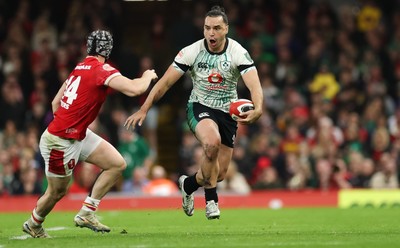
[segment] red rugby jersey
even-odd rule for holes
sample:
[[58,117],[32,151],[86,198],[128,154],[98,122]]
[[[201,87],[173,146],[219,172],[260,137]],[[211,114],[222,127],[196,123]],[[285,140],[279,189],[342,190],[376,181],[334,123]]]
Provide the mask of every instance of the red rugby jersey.
[[67,86],[62,97],[60,107],[54,112],[54,118],[48,127],[48,131],[52,134],[63,138],[81,140],[85,138],[86,134],[86,130],[97,116],[101,107],[105,100],[107,95],[108,83],[113,77],[121,75],[118,70],[106,63],[100,63],[95,57],[89,56],[80,63],[73,70],[66,81]]

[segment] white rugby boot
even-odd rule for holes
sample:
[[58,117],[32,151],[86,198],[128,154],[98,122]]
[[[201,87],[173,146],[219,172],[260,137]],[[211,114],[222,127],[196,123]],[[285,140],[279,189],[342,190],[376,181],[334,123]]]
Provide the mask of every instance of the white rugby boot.
[[178,179],[179,186],[182,196],[182,206],[183,210],[187,216],[192,216],[194,213],[194,197],[193,193],[189,195],[186,193],[183,186],[184,186],[184,180],[189,176],[183,175]]
[[38,226],[34,226],[31,220],[30,219],[23,223],[22,229],[24,232],[30,235],[34,238],[50,238],[50,237],[47,233],[42,226],[43,225]]
[[88,211],[83,210],[81,209],[74,219],[75,225],[81,227],[81,228],[85,227],[90,229],[96,232],[102,232],[102,233],[106,232],[110,232],[110,228],[107,226],[99,222],[94,212]]
[[220,211],[218,207],[218,203],[214,203],[216,202],[213,200],[209,201],[207,201],[206,205],[206,209],[205,214],[207,218],[207,219],[211,220],[212,219],[219,219],[220,217]]

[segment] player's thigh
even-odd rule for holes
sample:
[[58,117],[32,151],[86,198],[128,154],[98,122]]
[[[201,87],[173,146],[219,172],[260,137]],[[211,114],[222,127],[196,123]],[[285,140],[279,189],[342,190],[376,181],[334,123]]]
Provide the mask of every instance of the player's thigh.
[[87,129],[86,136],[82,143],[82,148],[80,156],[80,160],[82,160],[93,164],[103,169],[109,169],[114,167],[125,166],[125,161],[120,153],[116,149],[115,147],[105,140],[89,129]]
[[198,139],[202,145],[207,144],[215,145],[219,145],[221,142],[221,140],[218,127],[216,123],[211,119],[202,119],[197,125],[195,130],[195,134]]
[[215,145],[213,144],[219,145],[221,140],[220,136],[217,122],[217,118],[215,115],[215,110],[198,103],[188,103],[186,111],[187,115],[187,119],[189,127],[203,146],[208,144]]
[[118,152],[114,146],[113,146],[108,142],[104,140],[101,140],[101,141],[98,145],[93,151],[87,158],[85,161],[93,164],[105,170],[108,169],[115,167],[120,167],[122,170],[125,165],[126,165],[125,161],[120,153]]

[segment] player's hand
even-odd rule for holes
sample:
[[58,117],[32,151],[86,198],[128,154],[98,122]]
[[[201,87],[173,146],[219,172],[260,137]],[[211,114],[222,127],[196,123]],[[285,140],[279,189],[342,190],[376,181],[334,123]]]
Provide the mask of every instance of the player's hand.
[[261,117],[262,111],[260,110],[249,110],[240,114],[240,117],[243,117],[238,119],[237,120],[238,123],[246,125],[251,124],[255,122]]
[[148,78],[152,80],[157,80],[158,78],[158,77],[154,69],[150,69],[146,70],[143,74],[142,77]]
[[124,124],[124,126],[128,131],[132,126],[132,130],[134,130],[137,124],[140,126],[142,126],[142,124],[147,115],[147,111],[145,111],[141,109],[139,109],[139,110],[127,118],[127,119]]

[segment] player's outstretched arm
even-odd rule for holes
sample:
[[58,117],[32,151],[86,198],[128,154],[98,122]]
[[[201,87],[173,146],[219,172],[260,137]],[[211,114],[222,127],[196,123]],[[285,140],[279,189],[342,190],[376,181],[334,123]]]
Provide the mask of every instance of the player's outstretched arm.
[[116,90],[121,92],[126,95],[131,97],[136,96],[142,94],[147,90],[149,86],[152,81],[157,79],[158,77],[154,70],[146,70],[142,75],[140,78],[130,79],[124,76],[118,76],[110,80],[108,86]]
[[135,128],[136,124],[141,126],[146,116],[148,111],[154,103],[158,101],[168,90],[172,85],[176,83],[183,74],[175,69],[172,65],[167,70],[163,76],[155,85],[150,92],[144,103],[138,111],[128,117],[124,125],[128,130],[130,127]]

